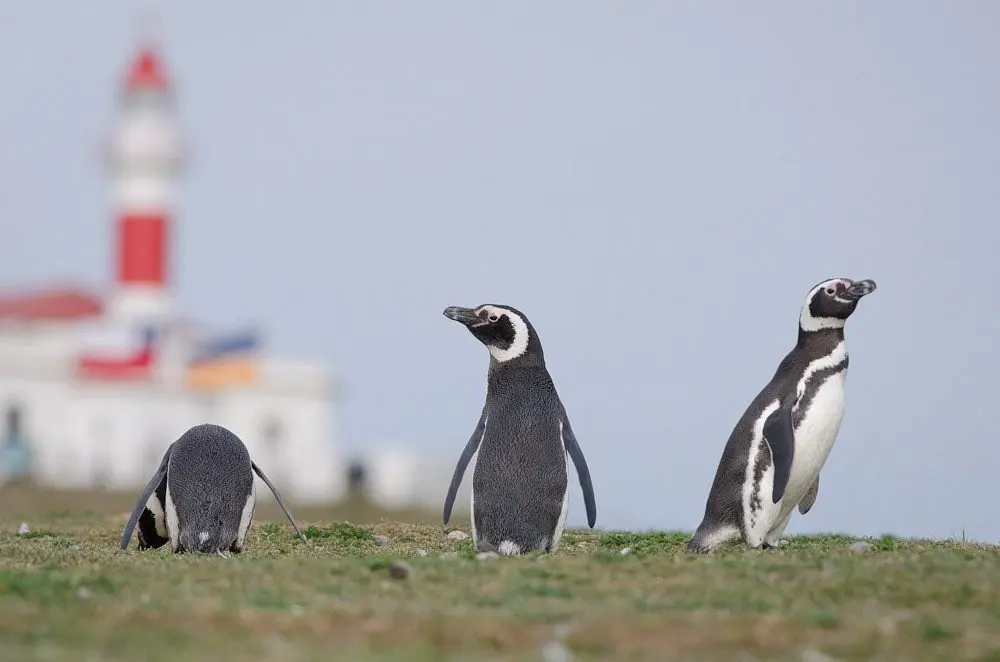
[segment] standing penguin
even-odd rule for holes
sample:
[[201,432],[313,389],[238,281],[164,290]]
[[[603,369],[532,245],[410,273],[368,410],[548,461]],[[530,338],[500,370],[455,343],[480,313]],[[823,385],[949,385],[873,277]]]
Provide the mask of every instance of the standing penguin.
[[471,457],[479,451],[473,470],[471,528],[477,550],[513,555],[539,550],[555,552],[565,525],[569,492],[568,485],[567,456],[573,460],[583,493],[589,526],[593,528],[596,518],[596,506],[589,469],[546,366],[538,335],[524,314],[508,306],[482,305],[476,308],[448,307],[442,312],[445,316],[466,326],[473,335],[488,348],[491,357],[488,371],[486,401],[476,427],[457,463],[444,505],[443,517],[445,524],[449,521],[456,493]]
[[123,533],[120,548],[126,549],[135,526],[139,525],[139,549],[158,548],[169,541],[173,552],[238,553],[242,551],[255,508],[255,488],[253,474],[257,474],[270,489],[302,541],[306,540],[276,489],[251,458],[242,440],[230,430],[218,425],[203,424],[192,427],[168,447],[158,468],[141,493]]
[[817,497],[820,473],[836,439],[844,414],[844,387],[848,361],[844,330],[846,320],[854,311],[859,300],[876,289],[875,281],[840,278],[823,281],[810,289],[800,313],[797,344],[782,360],[770,381],[750,404],[728,439],[707,500],[703,520],[687,545],[689,552],[708,553],[727,540],[740,536],[750,548],[775,548],[796,507],[805,515]]

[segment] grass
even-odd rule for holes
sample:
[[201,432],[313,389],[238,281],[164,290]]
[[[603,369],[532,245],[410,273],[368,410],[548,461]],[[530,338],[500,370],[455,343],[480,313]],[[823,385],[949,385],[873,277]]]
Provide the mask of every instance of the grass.
[[[302,544],[282,518],[254,522],[245,553],[228,558],[136,550],[134,539],[125,553],[117,547],[126,514],[89,511],[17,514],[0,507],[0,660],[192,660],[211,659],[387,661],[563,660],[555,653],[570,650],[574,660],[1000,660],[1000,553],[997,547],[953,541],[921,541],[887,537],[869,540],[870,551],[852,552],[850,536],[791,537],[780,551],[751,551],[734,544],[708,557],[684,553],[685,534],[567,531],[558,554],[478,560],[468,540],[456,541],[446,535],[455,527],[382,521],[364,525],[335,520],[299,520],[309,542]],[[31,528],[27,536],[16,533],[22,520]]]

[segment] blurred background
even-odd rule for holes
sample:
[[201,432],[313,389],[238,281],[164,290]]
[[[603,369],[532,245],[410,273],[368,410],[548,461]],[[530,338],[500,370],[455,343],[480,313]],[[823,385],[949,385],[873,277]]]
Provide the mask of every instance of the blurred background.
[[[510,304],[530,316],[590,467],[598,501],[598,529],[692,529],[698,524],[721,451],[735,422],[794,342],[799,309],[810,286],[828,277],[873,278],[879,285],[846,327],[851,355],[846,417],[811,513],[793,518],[788,534],[821,531],[1000,540],[1000,519],[992,492],[1000,451],[995,399],[1000,382],[994,343],[1000,329],[994,297],[1000,97],[999,4],[888,0],[878,3],[510,2],[487,4],[298,2],[64,2],[0,4],[0,513],[28,514],[47,509],[128,510],[170,442],[193,424],[211,420],[235,430],[302,519],[393,517],[438,523],[448,480],[483,406],[488,353],[465,329],[440,315],[446,305]],[[585,524],[581,493],[572,473],[569,527]],[[471,465],[457,505],[468,504]],[[274,517],[273,498],[262,497],[262,513]]]

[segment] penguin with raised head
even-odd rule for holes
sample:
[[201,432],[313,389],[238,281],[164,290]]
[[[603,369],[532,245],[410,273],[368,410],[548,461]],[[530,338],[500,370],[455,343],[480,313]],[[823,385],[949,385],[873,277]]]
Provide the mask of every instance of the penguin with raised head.
[[844,326],[862,298],[876,289],[875,281],[835,278],[816,284],[808,293],[800,312],[797,344],[780,363],[770,381],[756,396],[732,431],[722,455],[707,501],[702,522],[686,546],[690,552],[708,553],[726,541],[740,536],[750,548],[776,548],[796,506],[802,515],[810,511],[818,494],[820,473],[835,442],[844,416],[844,392],[848,361]]
[[567,456],[572,459],[583,492],[588,524],[592,529],[596,519],[596,506],[590,472],[546,365],[539,336],[524,314],[510,306],[482,305],[475,308],[447,307],[442,314],[464,325],[490,351],[486,400],[477,424],[458,461],[444,502],[443,521],[449,521],[455,497],[468,463],[478,451],[472,479],[471,527],[476,549],[510,556],[537,551],[556,552],[565,525],[569,492]]
[[252,461],[242,440],[227,428],[212,424],[201,424],[189,429],[167,448],[159,466],[141,493],[123,532],[120,547],[125,550],[138,523],[138,549],[157,548],[169,542],[173,552],[240,553],[243,549],[255,508],[254,472],[268,486],[302,541],[306,540],[277,490],[257,465]]

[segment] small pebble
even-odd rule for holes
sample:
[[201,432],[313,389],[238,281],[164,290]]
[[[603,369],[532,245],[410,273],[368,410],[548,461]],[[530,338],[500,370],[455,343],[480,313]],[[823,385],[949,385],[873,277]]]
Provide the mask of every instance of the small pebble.
[[391,563],[388,569],[390,577],[398,580],[407,579],[411,571],[409,565],[404,562],[397,561]]
[[383,536],[374,536],[373,540],[373,544],[377,546],[383,546],[389,544],[389,539]]
[[630,547],[626,547],[619,551],[622,556],[628,555],[632,551]]
[[27,524],[22,522],[19,527],[18,534],[21,535],[27,534],[30,532]]
[[499,556],[496,552],[489,551],[477,553],[476,558],[480,561],[498,557]]
[[856,541],[849,546],[849,549],[853,552],[866,552],[871,551],[872,547],[868,542],[864,541]]
[[458,541],[466,540],[470,538],[468,534],[463,531],[459,530],[454,530],[449,532],[447,538]]
[[86,587],[80,587],[77,592],[78,597],[82,599],[86,599],[90,597],[91,593]]
[[428,553],[425,550],[421,549],[416,549],[415,552],[416,555],[422,557],[426,557]]

